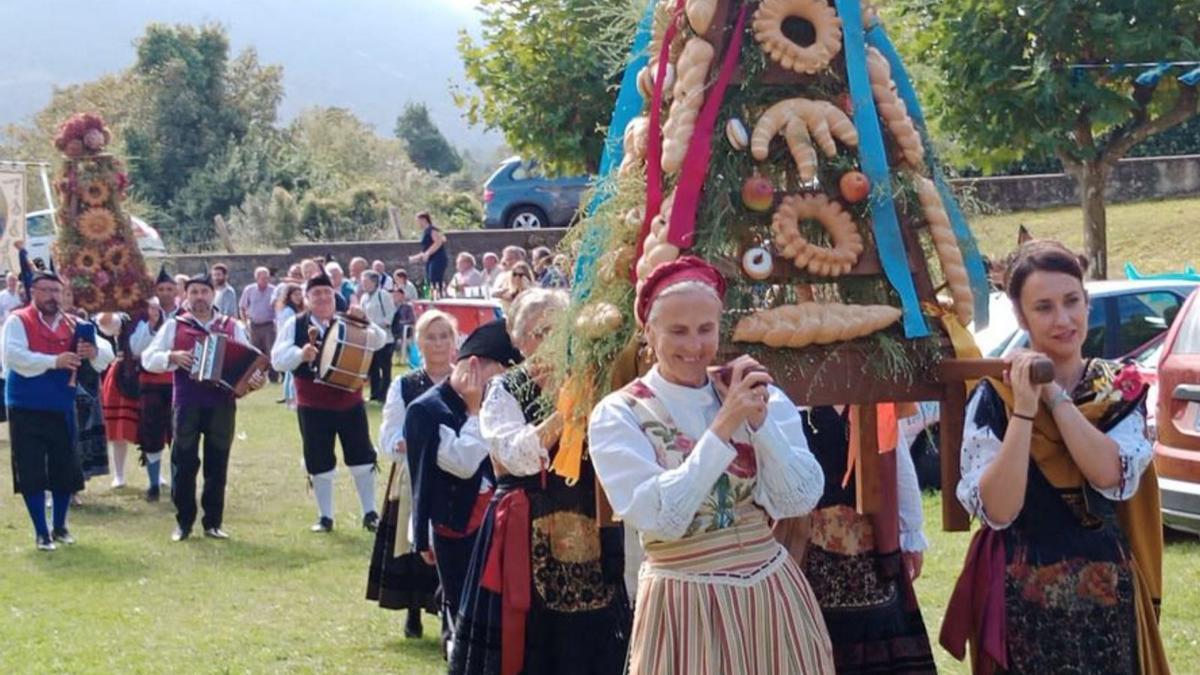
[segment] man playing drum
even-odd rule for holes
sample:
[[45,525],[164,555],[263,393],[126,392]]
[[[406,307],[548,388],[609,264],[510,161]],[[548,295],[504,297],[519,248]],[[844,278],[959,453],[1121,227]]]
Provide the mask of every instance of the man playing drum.
[[[361,377],[353,390],[324,381],[321,365],[339,367],[322,356],[321,342],[341,339],[340,318],[336,316],[335,290],[329,276],[322,274],[309,279],[305,285],[307,311],[286,320],[279,332],[271,352],[272,367],[278,372],[293,372],[306,470],[310,477],[320,519],[310,529],[317,533],[331,532],[333,525],[333,481],[336,463],[334,448],[335,437],[340,439],[345,463],[353,476],[363,512],[363,528],[373,532],[377,528],[378,516],[375,510],[375,467],[376,453],[370,438],[368,419],[361,392]],[[362,338],[361,344],[335,343],[324,344],[326,355],[341,346],[348,352],[365,350],[365,364],[370,362],[370,354],[381,348],[389,339],[384,330],[366,321],[360,308],[352,307],[346,316],[364,323],[358,336]]]
[[[205,536],[215,539],[227,539],[228,535],[222,528],[226,479],[230,452],[235,433],[236,401],[233,393],[214,384],[192,380],[193,351],[197,343],[216,333],[249,347],[250,342],[242,326],[234,319],[213,310],[214,288],[210,277],[206,274],[186,280],[185,285],[188,310],[165,322],[141,356],[143,368],[152,373],[173,372],[174,438],[171,451],[172,481],[172,497],[176,510],[177,525],[171,539],[178,542],[188,538],[197,515],[196,480],[201,467],[200,445],[203,436],[203,463],[204,481],[201,501],[204,511],[202,522]],[[265,382],[265,375],[258,370],[250,381],[251,388],[260,388]]]

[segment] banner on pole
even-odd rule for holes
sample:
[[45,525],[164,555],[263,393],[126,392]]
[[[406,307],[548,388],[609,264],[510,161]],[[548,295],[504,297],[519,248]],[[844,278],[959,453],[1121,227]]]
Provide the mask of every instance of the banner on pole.
[[0,253],[3,261],[0,265],[6,266],[9,271],[19,272],[18,254],[13,242],[26,239],[25,182],[26,178],[24,170],[0,170]]

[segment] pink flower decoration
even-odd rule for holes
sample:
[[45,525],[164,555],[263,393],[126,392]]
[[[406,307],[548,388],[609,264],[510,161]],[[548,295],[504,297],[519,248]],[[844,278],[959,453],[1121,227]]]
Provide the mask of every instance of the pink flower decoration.
[[674,449],[675,449],[686,454],[695,448],[695,442],[689,437],[681,433],[677,432],[673,442]]
[[649,399],[654,398],[654,394],[642,380],[634,380],[628,387],[629,393],[636,398],[641,399]]
[[728,467],[728,472],[734,476],[739,478],[746,479],[753,478],[757,473],[757,469],[756,454],[752,445],[745,443],[734,441],[731,444],[738,454]]
[[109,274],[102,270],[96,273],[94,278],[97,285],[104,286],[108,284],[110,280]]
[[1120,391],[1123,400],[1127,401],[1132,400],[1141,394],[1145,384],[1144,380],[1140,372],[1134,364],[1127,364],[1119,372],[1113,382],[1113,388]]

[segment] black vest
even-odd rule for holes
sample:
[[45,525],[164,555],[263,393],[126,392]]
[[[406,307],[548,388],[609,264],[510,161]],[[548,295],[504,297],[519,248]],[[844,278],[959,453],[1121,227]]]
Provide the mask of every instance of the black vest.
[[434,382],[423,368],[411,372],[405,375],[401,380],[401,396],[406,408],[418,397],[434,386]]

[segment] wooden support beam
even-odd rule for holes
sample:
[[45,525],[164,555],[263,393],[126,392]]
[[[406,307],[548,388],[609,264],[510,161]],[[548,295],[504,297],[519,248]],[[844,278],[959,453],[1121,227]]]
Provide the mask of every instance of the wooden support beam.
[[855,472],[857,509],[860,514],[867,515],[879,513],[884,507],[882,503],[883,487],[880,483],[881,474],[878,441],[878,423],[877,408],[875,404],[856,406],[859,450]]
[[966,401],[966,388],[961,382],[949,382],[946,386],[940,409],[940,457],[943,531],[969,531],[971,519],[956,497],[956,491],[960,476],[960,458]]

